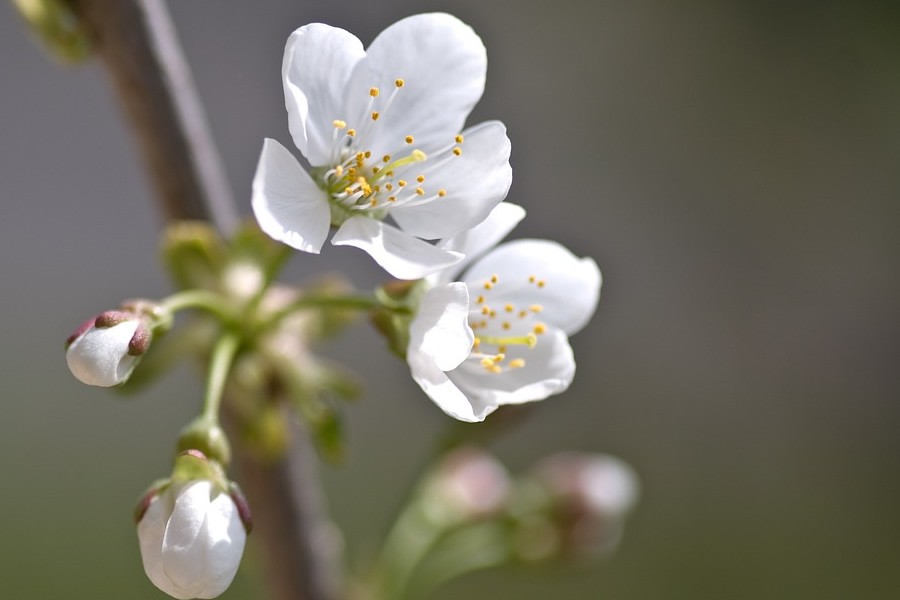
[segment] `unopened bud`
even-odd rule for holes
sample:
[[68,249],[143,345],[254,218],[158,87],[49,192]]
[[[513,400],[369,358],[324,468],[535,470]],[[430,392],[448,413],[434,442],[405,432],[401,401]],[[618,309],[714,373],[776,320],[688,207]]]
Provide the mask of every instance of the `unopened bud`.
[[628,464],[613,456],[570,453],[565,453],[546,458],[536,467],[536,479],[549,495],[549,512],[559,529],[566,550],[580,554],[606,553],[614,549],[621,537],[625,518],[638,500],[639,484],[635,472]]
[[155,484],[143,497],[136,512],[138,534],[143,565],[148,578],[161,590],[176,598],[214,598],[226,590],[235,576],[240,563],[250,525],[250,513],[245,500],[236,485],[224,478],[221,467],[195,449],[179,454],[171,479]]
[[190,423],[181,431],[177,444],[177,450],[181,452],[188,451],[199,452],[224,466],[229,465],[231,458],[231,450],[226,434],[219,424],[208,420],[201,416]]
[[428,485],[425,496],[426,510],[435,517],[458,521],[465,521],[487,518],[500,512],[506,505],[510,491],[510,481],[508,473],[501,463],[488,453],[473,447],[464,447],[456,450],[447,455],[436,468]]
[[127,380],[139,359],[149,346],[152,335],[141,317],[121,311],[109,311],[83,324],[67,339],[66,357],[68,365],[74,376],[84,383],[91,385],[107,387],[120,384]]

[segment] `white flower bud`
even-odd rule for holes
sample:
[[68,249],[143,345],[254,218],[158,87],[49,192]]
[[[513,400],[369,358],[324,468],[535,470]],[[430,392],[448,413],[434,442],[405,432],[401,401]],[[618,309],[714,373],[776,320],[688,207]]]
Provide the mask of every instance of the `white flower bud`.
[[456,450],[444,458],[436,470],[431,486],[431,502],[433,510],[441,506],[455,517],[464,520],[485,518],[500,512],[508,500],[511,486],[507,471],[500,462],[491,455],[473,447],[465,447]]
[[247,531],[242,520],[241,497],[233,491],[223,490],[210,480],[175,481],[158,493],[153,493],[145,503],[146,509],[139,516],[137,531],[144,570],[155,586],[177,599],[215,598],[227,589],[237,572],[245,545]]
[[89,385],[108,387],[120,384],[127,380],[138,361],[149,345],[151,335],[142,318],[134,313],[122,311],[108,311],[83,324],[67,341],[66,358],[71,372],[77,379]]

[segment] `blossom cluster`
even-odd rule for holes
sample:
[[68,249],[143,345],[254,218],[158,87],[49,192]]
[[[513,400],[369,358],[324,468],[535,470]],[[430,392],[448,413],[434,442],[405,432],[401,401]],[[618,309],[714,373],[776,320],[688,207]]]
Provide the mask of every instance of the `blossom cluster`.
[[510,143],[503,124],[494,120],[465,128],[465,122],[484,89],[487,63],[484,45],[472,29],[451,15],[436,13],[411,16],[387,28],[365,49],[355,35],[321,23],[301,27],[288,38],[282,70],[289,129],[295,145],[311,167],[306,171],[288,150],[272,139],[265,141],[253,185],[252,208],[263,232],[301,251],[319,253],[333,225],[332,244],[360,247],[395,278],[421,280],[425,291],[410,327],[407,360],[414,380],[445,413],[464,421],[480,421],[500,406],[540,400],[567,389],[576,369],[568,337],[582,328],[592,316],[598,300],[602,276],[592,258],[578,258],[558,243],[544,240],[519,240],[495,247],[526,214],[522,208],[504,201],[511,184]]

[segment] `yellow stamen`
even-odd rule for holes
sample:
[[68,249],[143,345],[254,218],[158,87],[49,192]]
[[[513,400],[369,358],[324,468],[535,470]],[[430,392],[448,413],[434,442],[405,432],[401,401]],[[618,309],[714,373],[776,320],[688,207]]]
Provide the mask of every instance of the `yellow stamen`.
[[502,328],[505,330],[509,330],[511,328],[511,324],[508,322],[503,322],[502,324]]
[[480,338],[476,336],[474,339],[473,344],[473,349],[477,349],[480,345],[481,344],[481,340]]
[[354,129],[348,129],[347,131],[347,135],[352,137],[356,135],[356,130]]
[[420,175],[416,178],[418,183],[422,183],[425,181],[425,177],[424,175]]
[[453,148],[452,152],[455,156],[459,156],[463,153],[462,152],[461,148],[457,147],[455,147],[456,148]]
[[508,365],[511,368],[523,368],[525,365],[525,360],[520,358],[516,359],[514,359],[509,362]]
[[387,154],[382,157],[382,161],[385,163],[389,163],[391,159],[391,155]]
[[546,331],[546,325],[543,323],[538,323],[534,325],[533,330],[534,333],[539,335],[545,333]]
[[408,144],[410,144],[414,143],[414,137],[411,135],[407,135],[405,138],[405,142]]
[[372,87],[369,92],[370,96],[374,97],[373,98],[378,96],[380,92],[378,87]]
[[438,192],[438,196],[441,197],[445,197],[447,193],[445,189],[439,189]]
[[334,120],[333,122],[333,126],[337,129],[342,129],[346,127],[347,125],[345,121],[341,120]]
[[454,137],[457,144],[459,144],[463,143],[464,139],[462,135],[460,134]]
[[543,306],[539,304],[534,304],[529,307],[529,308],[532,312],[537,313],[541,312],[543,310]]
[[478,304],[480,304],[484,303],[485,299],[486,298],[482,295],[479,295],[476,300],[477,305]]
[[398,186],[403,187],[407,185],[407,183],[406,181],[401,179],[397,182],[398,184]]
[[395,86],[398,88],[404,87],[405,81],[402,79],[399,78],[395,80]]
[[417,187],[415,191],[416,194],[420,196],[424,196],[425,192],[423,188],[419,187]]
[[374,110],[371,114],[371,118],[373,121],[377,121],[380,116],[379,112],[375,111]]
[[504,308],[505,311],[510,313],[514,311],[514,306],[511,304],[506,304]]

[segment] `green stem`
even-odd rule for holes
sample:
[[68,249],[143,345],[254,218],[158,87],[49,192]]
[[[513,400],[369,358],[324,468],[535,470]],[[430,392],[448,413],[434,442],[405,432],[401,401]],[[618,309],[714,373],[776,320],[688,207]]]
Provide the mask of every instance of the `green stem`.
[[342,296],[326,294],[327,295],[305,295],[295,300],[272,314],[262,327],[267,328],[278,324],[282,319],[295,312],[301,310],[320,308],[343,310],[357,310],[364,311],[379,308],[384,308],[400,313],[407,313],[409,309],[401,308],[393,308],[384,305],[380,299],[375,296],[354,296],[350,295]]
[[227,332],[221,335],[214,346],[208,374],[206,390],[203,406],[202,417],[210,423],[219,423],[219,413],[225,385],[230,368],[239,348],[240,342],[239,336],[232,332]]
[[163,310],[172,314],[180,310],[196,308],[208,311],[226,322],[232,319],[232,310],[221,294],[205,290],[186,290],[174,294],[162,301],[160,305]]
[[406,596],[409,586],[418,566],[441,537],[443,530],[427,517],[418,497],[408,505],[398,517],[387,536],[377,561],[376,582],[372,587],[375,591],[374,597],[378,600],[400,600]]

